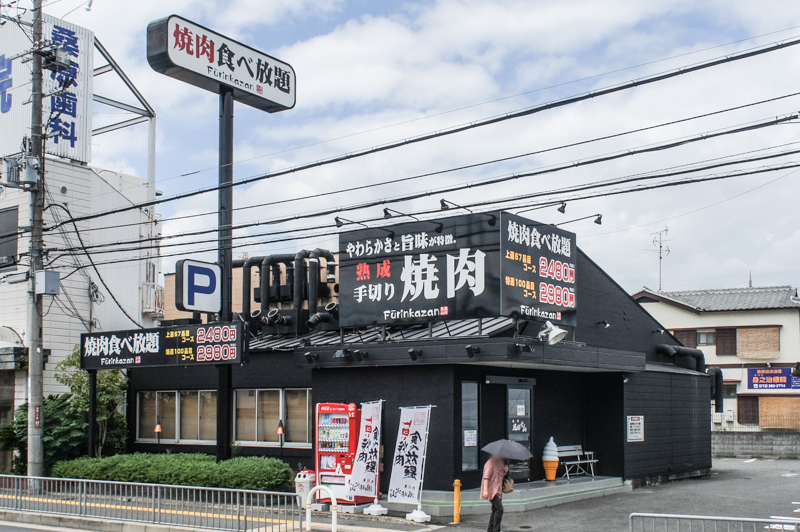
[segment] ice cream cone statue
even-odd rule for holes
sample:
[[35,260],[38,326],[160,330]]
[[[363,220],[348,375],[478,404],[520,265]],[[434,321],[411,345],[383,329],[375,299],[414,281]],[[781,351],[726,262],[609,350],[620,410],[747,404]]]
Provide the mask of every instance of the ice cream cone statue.
[[546,481],[554,481],[556,478],[556,473],[558,468],[559,462],[557,445],[554,440],[552,436],[545,446],[542,458],[545,471]]

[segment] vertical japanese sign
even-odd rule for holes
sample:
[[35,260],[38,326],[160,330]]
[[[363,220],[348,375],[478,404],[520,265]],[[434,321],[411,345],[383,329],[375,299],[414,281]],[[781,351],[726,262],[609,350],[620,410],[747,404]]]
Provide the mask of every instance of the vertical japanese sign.
[[[90,30],[45,14],[43,18],[43,34],[45,39],[69,52],[69,67],[59,72],[44,71],[43,92],[47,95],[43,99],[43,119],[48,137],[46,145],[46,153],[87,163],[91,160],[91,152],[94,34]],[[31,98],[31,76],[29,64],[23,63],[26,53],[32,49],[30,38],[14,22],[9,22],[0,27],[0,125],[4,132],[0,141],[0,157],[21,153],[23,138],[30,135],[31,108],[26,104]],[[23,22],[30,22],[30,17],[24,18]]]
[[277,112],[293,108],[296,101],[296,77],[293,68],[288,64],[176,15],[152,22],[147,28],[147,50],[148,62],[155,71],[215,93],[219,92],[221,84],[232,87],[234,100],[267,112]]
[[378,402],[362,403],[361,420],[357,452],[348,484],[348,494],[350,499],[356,496],[378,497],[378,478],[380,467],[380,448],[382,439],[381,428],[382,403]]
[[388,497],[389,503],[397,503],[418,504],[420,499],[424,473],[424,465],[427,445],[431,406],[424,407],[405,407],[401,408],[400,422],[391,475]]

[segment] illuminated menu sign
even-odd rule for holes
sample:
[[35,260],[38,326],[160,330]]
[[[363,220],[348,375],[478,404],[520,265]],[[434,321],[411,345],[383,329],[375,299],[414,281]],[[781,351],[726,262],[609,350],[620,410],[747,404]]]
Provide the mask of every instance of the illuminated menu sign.
[[501,261],[502,301],[501,314],[507,316],[530,317],[553,321],[563,321],[566,316],[576,309],[576,235],[553,226],[540,224],[510,213],[503,212],[502,216],[501,233],[502,254]]
[[574,234],[508,213],[495,211],[348,232],[340,235],[340,294],[339,321],[342,326],[358,326],[500,316],[506,316],[573,324],[576,306],[576,243]]
[[81,369],[102,369],[214,364],[233,364],[246,362],[245,324],[241,322],[192,325],[152,329],[143,329],[85,334],[81,334]]

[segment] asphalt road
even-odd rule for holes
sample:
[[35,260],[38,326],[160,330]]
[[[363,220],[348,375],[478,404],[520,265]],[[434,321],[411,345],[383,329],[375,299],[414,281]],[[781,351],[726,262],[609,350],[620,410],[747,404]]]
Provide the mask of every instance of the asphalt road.
[[[528,512],[506,513],[502,525],[503,532],[528,532],[542,530],[553,532],[595,531],[612,532],[628,530],[628,516],[635,512],[662,513],[767,518],[773,516],[787,516],[800,517],[800,513],[793,513],[799,506],[792,506],[792,501],[800,501],[800,460],[770,460],[715,459],[711,476],[704,479],[687,480],[633,490],[632,492],[560,505]],[[488,522],[488,516],[464,516],[459,529],[485,529]]]

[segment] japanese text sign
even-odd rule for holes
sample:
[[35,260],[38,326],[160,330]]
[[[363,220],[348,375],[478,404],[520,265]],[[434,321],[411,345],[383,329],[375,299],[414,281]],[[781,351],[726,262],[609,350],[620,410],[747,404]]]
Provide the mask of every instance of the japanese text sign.
[[800,378],[791,376],[792,368],[748,368],[747,388],[756,390],[800,390]]
[[422,485],[431,407],[401,407],[400,421],[387,500],[391,503],[418,504]]
[[234,100],[268,112],[277,112],[293,108],[296,100],[296,79],[294,70],[290,65],[180,17],[175,15],[149,23],[147,31],[147,48],[148,62],[155,71],[218,94],[221,85],[232,87]]
[[230,364],[246,362],[245,324],[241,322],[227,323],[200,324],[175,327],[83,334],[81,336],[81,369],[103,369],[213,364]]
[[644,431],[644,416],[627,416],[627,442],[642,442],[645,440]]
[[356,456],[348,483],[348,495],[350,499],[356,496],[378,497],[378,478],[380,467],[380,449],[382,437],[381,430],[381,412],[382,406],[381,402],[361,403],[361,422]]
[[363,326],[377,324],[414,323],[438,320],[504,316],[538,319],[571,324],[576,306],[576,235],[507,213],[498,211],[358,230],[340,235],[340,325],[345,326]]
[[[94,39],[94,34],[90,30],[45,14],[42,19],[44,39],[61,48],[69,54],[69,67],[58,72],[45,71],[43,81],[43,123],[47,134],[46,153],[83,162],[90,162],[91,157]],[[24,64],[25,54],[32,47],[30,37],[15,23],[0,26],[0,120],[4,133],[0,142],[0,157],[22,152],[23,137],[30,135],[31,108],[25,104],[31,100],[30,66]]]

